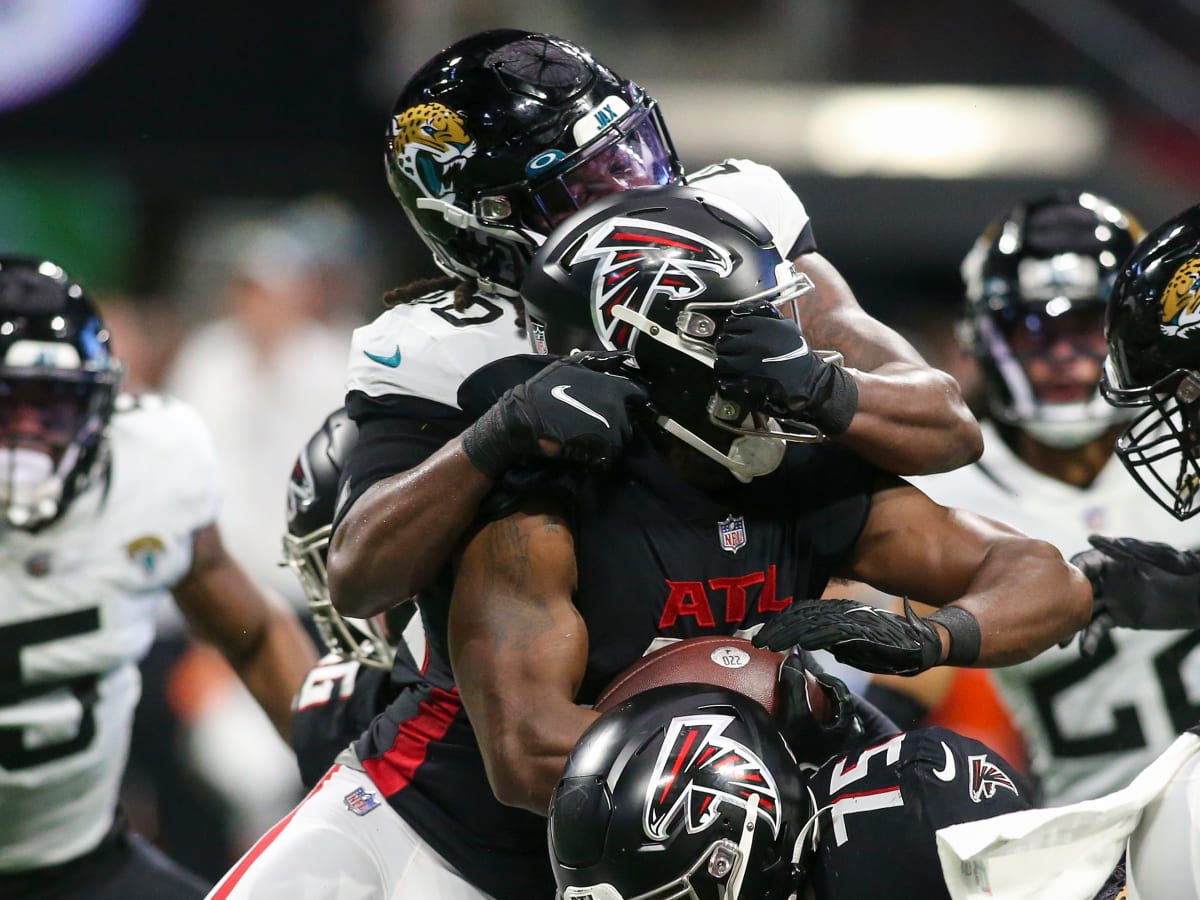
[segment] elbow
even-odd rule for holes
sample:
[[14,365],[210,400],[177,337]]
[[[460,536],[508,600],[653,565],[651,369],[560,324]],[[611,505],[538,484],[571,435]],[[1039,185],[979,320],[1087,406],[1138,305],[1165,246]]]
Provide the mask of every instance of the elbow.
[[945,440],[946,454],[943,471],[949,471],[978,461],[983,454],[984,444],[982,432],[978,422],[963,398],[960,385],[952,376],[939,370],[935,370],[941,384],[943,395],[946,399],[949,415],[948,426],[945,430]]
[[548,800],[549,792],[541,789],[535,780],[538,767],[530,764],[530,752],[522,741],[514,734],[494,739],[485,755],[486,771],[494,796],[503,805],[527,810],[542,815],[546,814]]
[[1064,559],[1056,547],[1044,541],[1030,541],[1028,552],[1022,555],[1030,566],[1040,560],[1046,575],[1042,581],[1048,588],[1043,605],[1046,623],[1052,624],[1052,634],[1048,635],[1054,642],[1065,640],[1087,625],[1091,618],[1093,602],[1091,585],[1086,576]]
[[357,618],[367,618],[394,606],[410,597],[412,592],[406,589],[403,566],[388,567],[388,577],[385,584],[373,583],[371,562],[365,549],[365,543],[353,540],[337,540],[341,532],[340,527],[329,547],[326,562],[327,583],[332,604],[341,615]]

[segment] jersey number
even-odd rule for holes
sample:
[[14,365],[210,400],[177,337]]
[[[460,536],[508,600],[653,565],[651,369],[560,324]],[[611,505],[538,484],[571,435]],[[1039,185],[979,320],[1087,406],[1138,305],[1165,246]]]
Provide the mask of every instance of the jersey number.
[[23,648],[98,631],[100,627],[100,615],[98,607],[11,624],[0,627],[0,706],[13,705],[66,688],[74,694],[82,709],[78,731],[75,736],[56,743],[49,743],[33,748],[26,748],[23,726],[17,725],[0,726],[0,768],[13,771],[41,765],[85,750],[95,738],[94,706],[97,699],[97,675],[91,674],[27,685],[22,681],[21,654]]
[[483,297],[475,296],[470,304],[462,310],[456,310],[453,303],[431,308],[432,312],[455,327],[459,328],[490,323],[501,317],[503,313],[501,307]]
[[[1062,693],[1090,676],[1118,654],[1111,636],[1106,635],[1092,658],[1082,658],[1031,682],[1032,691],[1039,717],[1048,735],[1055,755],[1061,757],[1080,757],[1141,749],[1148,745],[1135,707],[1131,705],[1118,706],[1112,709],[1113,726],[1108,731],[1086,737],[1069,737],[1059,726],[1055,712],[1055,700]],[[1200,630],[1186,634],[1153,657],[1153,665],[1162,698],[1169,713],[1174,731],[1180,733],[1194,725],[1200,717],[1200,706],[1190,701],[1181,674],[1183,663],[1200,643]]]

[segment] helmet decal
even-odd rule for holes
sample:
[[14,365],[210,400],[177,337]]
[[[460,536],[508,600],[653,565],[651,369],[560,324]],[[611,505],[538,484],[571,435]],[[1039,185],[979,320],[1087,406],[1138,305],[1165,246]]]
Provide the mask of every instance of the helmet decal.
[[417,186],[424,196],[454,203],[456,198],[455,176],[476,153],[476,142],[466,129],[463,118],[442,104],[431,102],[410,107],[392,118],[391,138],[394,157],[400,172]]
[[1184,261],[1177,269],[1163,290],[1161,305],[1162,309],[1162,323],[1165,332],[1172,335],[1182,335],[1196,329],[1200,324],[1200,257],[1191,257]]
[[311,465],[307,453],[301,453],[296,460],[287,487],[287,517],[291,519],[310,508],[316,499],[316,486],[311,469]]
[[705,291],[705,283],[692,270],[709,270],[724,278],[733,271],[733,260],[725,248],[692,232],[671,226],[635,218],[614,218],[591,232],[571,258],[571,264],[599,259],[592,278],[591,293],[593,322],[602,341],[608,349],[630,349],[634,336],[631,327],[612,316],[617,305],[625,305],[643,314],[655,296],[664,293],[681,300],[692,299]]
[[742,744],[726,736],[725,729],[735,720],[729,715],[698,715],[673,719],[667,729],[646,797],[643,818],[644,833],[652,840],[664,842],[681,815],[688,833],[701,832],[717,821],[722,803],[730,803],[745,808],[750,797],[758,796],[758,812],[771,826],[773,835],[778,837],[781,824],[779,794],[774,778],[761,759]]

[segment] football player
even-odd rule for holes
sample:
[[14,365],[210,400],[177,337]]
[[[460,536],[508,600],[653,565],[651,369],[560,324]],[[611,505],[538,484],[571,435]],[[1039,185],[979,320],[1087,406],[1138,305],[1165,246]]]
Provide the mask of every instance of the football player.
[[[981,451],[978,429],[952,377],[929,368],[906,340],[865,313],[833,266],[816,251],[812,227],[803,205],[776,171],[746,160],[726,160],[685,177],[657,105],[636,83],[622,78],[574,43],[542,34],[506,29],[474,35],[439,53],[414,75],[398,99],[386,138],[385,163],[392,191],[447,278],[392,292],[390,309],[353,335],[346,404],[361,433],[351,458],[329,555],[332,597],[346,615],[369,617],[428,587],[494,483],[467,458],[457,437],[470,421],[455,398],[462,379],[484,363],[529,349],[567,351],[583,344],[548,345],[543,322],[526,321],[517,291],[532,252],[562,217],[599,196],[633,187],[686,182],[737,201],[770,227],[776,244],[817,286],[799,305],[811,341],[843,348],[850,367],[840,393],[813,405],[809,412],[842,440],[886,469],[902,473],[941,471],[969,462]],[[559,372],[582,402],[613,385],[578,367]],[[596,451],[588,437],[563,432],[569,454],[585,463]],[[560,430],[557,400],[538,411]]]
[[402,604],[375,620],[355,620],[342,617],[330,602],[326,573],[326,558],[340,476],[347,454],[357,438],[357,428],[341,407],[329,415],[298,455],[287,485],[287,532],[283,538],[284,562],[297,574],[309,602],[309,608],[327,653],[308,674],[297,696],[292,728],[292,741],[304,785],[311,789],[351,741],[357,739],[379,713],[388,707],[405,688],[424,686],[422,672],[427,656],[424,634],[415,604]]
[[197,635],[216,643],[286,739],[292,698],[317,654],[291,609],[264,594],[225,551],[215,523],[218,501],[216,466],[208,436],[193,412],[168,398],[120,394],[122,366],[114,354],[102,319],[81,286],[50,261],[4,256],[0,258],[0,554],[0,758],[0,896],[29,898],[191,898],[203,896],[206,887],[129,830],[116,801],[141,685],[138,664],[153,639],[156,608],[170,594]]
[[548,833],[552,866],[561,900],[624,900],[686,896],[730,900],[869,900],[883,896],[900,900],[949,900],[934,835],[942,827],[1030,808],[1022,786],[1007,764],[985,745],[939,727],[899,733],[869,747],[836,755],[819,767],[800,765],[762,706],[727,689],[685,684],[657,687],[635,695],[596,719],[574,747],[550,801]]
[[[570,744],[560,742],[531,752],[522,763],[543,786],[513,807],[496,801],[495,788],[510,805],[516,797],[480,746],[494,736],[474,711],[469,720],[460,693],[461,675],[479,676],[480,663],[497,657],[467,650],[455,659],[452,680],[447,638],[450,586],[457,586],[453,618],[458,622],[461,591],[479,589],[478,572],[467,570],[419,598],[430,643],[429,692],[415,704],[411,694],[381,714],[296,811],[263,839],[217,888],[221,897],[290,896],[336,877],[373,891],[512,898],[550,892],[545,864],[545,804]],[[797,503],[808,511],[807,526],[823,531],[819,548],[810,548],[804,526],[784,536],[780,526],[726,512],[701,530],[688,525],[690,555],[679,565],[711,569],[696,583],[682,581],[669,599],[660,573],[644,557],[659,552],[652,542],[633,555],[628,541],[674,541],[678,530],[657,539],[669,501],[631,500],[643,522],[610,547],[603,538],[588,545],[619,564],[596,572],[589,558],[590,606],[608,595],[609,645],[577,698],[584,704],[617,672],[661,638],[677,638],[710,626],[711,604],[728,597],[716,634],[748,629],[787,605],[796,590],[810,591],[856,535],[867,504],[860,486],[877,471],[842,447],[829,457],[821,451],[812,496]],[[454,398],[472,424],[462,442],[480,469],[511,471],[540,432],[541,410],[562,406],[567,424],[618,456],[620,447],[610,433],[620,426],[617,405],[599,406],[595,397],[643,395],[647,391],[623,375],[624,354],[590,352],[555,361],[532,355],[501,360],[469,378]],[[694,188],[668,187],[624,192],[656,205],[687,203],[736,247],[728,255],[742,262],[737,287],[771,283],[787,274],[780,300],[796,298],[808,284],[782,259],[765,227],[714,194],[707,208],[736,219],[726,225],[693,202]],[[1055,555],[1019,538],[1011,542],[1031,579],[1042,573],[1054,593],[1087,603],[1083,581]],[[775,438],[758,434],[747,412],[746,436],[726,431],[726,450],[735,440],[740,476],[767,473],[780,461]],[[500,702],[506,715],[520,711],[531,723],[562,712],[555,681],[540,684],[537,698],[507,694],[509,675],[499,672],[492,683],[507,690]],[[524,621],[506,608],[513,593],[499,560],[483,611],[469,606],[462,616],[482,624],[512,619],[511,635],[520,634]],[[583,397],[563,372],[592,362],[589,374],[615,382],[610,393]],[[1069,629],[1080,610],[1061,605],[1038,623],[1054,632]],[[552,666],[560,657],[531,644],[517,673],[528,664]],[[636,628],[626,618],[641,595],[670,619],[635,615]],[[688,498],[686,490],[676,499],[706,518],[713,502]],[[779,494],[777,482],[749,492],[759,501]],[[802,559],[775,557],[793,538]],[[969,621],[959,651],[972,656]],[[1038,602],[1038,592],[1022,588],[1009,593]],[[936,655],[946,649],[935,636],[925,652]],[[543,561],[531,546],[529,562],[539,571]],[[592,713],[572,703],[567,704],[585,721]],[[719,524],[726,519],[724,546],[718,540]],[[721,282],[720,270],[707,276]]]
[[[985,453],[978,463],[952,472],[912,480],[933,499],[1000,519],[1056,545],[1067,557],[1088,548],[1088,534],[1115,532],[1200,547],[1200,525],[1182,524],[1143,493],[1122,469],[1115,452],[1130,411],[1105,404],[1099,385],[1105,355],[1104,318],[1115,278],[1144,232],[1129,213],[1093,193],[1061,192],[1019,203],[988,225],[962,263],[966,295],[964,333],[988,385],[988,420],[984,421]],[[1033,660],[991,674],[1027,745],[1031,770],[1041,783],[1044,802],[1054,805],[1095,797],[1123,787],[1198,717],[1193,698],[1200,687],[1194,674],[1200,634],[1192,630],[1142,631],[1120,628],[1106,634],[1091,628],[1076,643],[1050,649]],[[937,699],[954,673],[943,669],[920,677],[937,685],[893,678],[877,681],[868,693],[876,703],[903,719],[887,692]],[[1141,592],[1124,589],[1123,600],[1133,602]]]

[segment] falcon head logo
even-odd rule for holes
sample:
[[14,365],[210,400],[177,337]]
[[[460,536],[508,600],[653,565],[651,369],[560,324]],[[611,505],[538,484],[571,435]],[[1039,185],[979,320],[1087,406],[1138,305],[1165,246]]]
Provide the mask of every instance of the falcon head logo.
[[733,270],[733,260],[726,249],[692,232],[664,224],[653,224],[640,219],[619,217],[606,222],[590,233],[573,255],[572,264],[597,260],[591,283],[592,318],[596,332],[607,349],[630,350],[633,345],[637,330],[613,317],[615,306],[624,305],[645,315],[652,300],[661,294],[671,299],[689,300],[703,293],[707,286],[698,273],[704,270],[726,278]]
[[306,512],[316,499],[316,490],[314,480],[306,453],[301,453],[295,462],[288,485],[287,498],[287,513],[289,520],[300,514]]
[[668,727],[646,798],[643,820],[644,834],[653,841],[664,841],[681,820],[689,833],[703,831],[715,821],[723,804],[733,804],[746,809],[751,796],[758,795],[758,815],[766,819],[777,838],[781,824],[779,793],[774,779],[761,760],[745,746],[723,734],[734,718],[727,715],[699,715],[674,719]]
[[998,788],[1002,788],[1010,791],[1019,796],[1019,792],[1009,775],[996,765],[988,760],[986,755],[968,756],[970,782],[969,787],[970,797],[974,803],[978,803],[985,799],[990,799],[994,797]]

